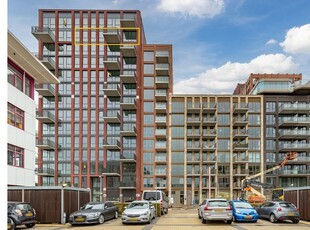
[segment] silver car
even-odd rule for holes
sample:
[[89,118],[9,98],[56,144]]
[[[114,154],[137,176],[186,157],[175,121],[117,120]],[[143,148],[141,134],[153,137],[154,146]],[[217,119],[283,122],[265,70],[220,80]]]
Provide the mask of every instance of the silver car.
[[271,201],[263,204],[257,208],[257,212],[259,216],[259,218],[263,218],[268,219],[273,223],[277,222],[279,220],[290,220],[294,223],[298,223],[300,219],[300,215],[296,207],[292,203],[283,201]]
[[199,219],[202,219],[202,223],[206,223],[207,220],[222,220],[226,222],[227,224],[231,224],[233,219],[232,210],[232,208],[226,199],[218,198],[220,199],[215,198],[213,199],[205,199],[199,206],[198,211],[198,215]]
[[123,224],[132,223],[151,223],[152,219],[155,219],[155,207],[151,202],[147,201],[133,201],[133,202],[129,204],[122,214],[122,222]]

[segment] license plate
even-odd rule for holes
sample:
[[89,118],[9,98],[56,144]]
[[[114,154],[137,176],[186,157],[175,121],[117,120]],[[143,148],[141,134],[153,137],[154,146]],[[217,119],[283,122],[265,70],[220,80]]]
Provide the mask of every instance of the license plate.
[[74,220],[77,222],[83,222],[84,220],[84,218],[80,217],[79,217]]
[[292,212],[288,212],[288,216],[295,216],[295,213]]
[[129,218],[129,221],[138,221],[138,218]]
[[33,215],[32,213],[26,213],[25,216],[30,217],[34,216]]
[[250,215],[248,215],[244,217],[247,219],[252,219],[252,216]]
[[223,210],[221,209],[215,209],[215,212],[223,212]]

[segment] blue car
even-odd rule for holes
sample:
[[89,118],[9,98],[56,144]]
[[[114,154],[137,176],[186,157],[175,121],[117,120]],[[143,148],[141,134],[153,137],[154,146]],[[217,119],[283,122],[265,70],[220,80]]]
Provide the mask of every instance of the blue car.
[[240,221],[255,222],[253,223],[257,222],[258,218],[258,214],[256,210],[248,203],[243,201],[231,201],[230,203],[232,207],[233,215],[233,221],[235,222]]

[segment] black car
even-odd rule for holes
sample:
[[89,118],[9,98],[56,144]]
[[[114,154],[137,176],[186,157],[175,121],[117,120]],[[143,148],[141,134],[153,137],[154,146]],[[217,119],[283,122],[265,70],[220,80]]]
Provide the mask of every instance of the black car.
[[85,205],[79,210],[72,213],[69,217],[69,222],[71,225],[84,224],[88,224],[97,223],[102,224],[107,220],[115,218],[115,219],[118,218],[118,208],[111,202],[90,202]]
[[35,226],[36,220],[36,213],[35,211],[32,207],[30,203],[20,202],[10,202],[9,200],[8,205],[8,217],[11,222],[11,229],[16,229],[16,226],[23,225],[24,225],[28,228]]

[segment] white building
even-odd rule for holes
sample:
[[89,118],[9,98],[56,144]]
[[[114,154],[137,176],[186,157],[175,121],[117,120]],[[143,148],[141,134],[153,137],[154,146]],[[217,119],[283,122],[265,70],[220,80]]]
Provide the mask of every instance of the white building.
[[7,90],[8,94],[7,101],[7,154],[7,168],[8,172],[7,177],[7,182],[8,186],[35,186],[35,166],[36,144],[36,103],[34,99],[35,91],[35,84],[59,83],[58,79],[8,30],[8,43]]

